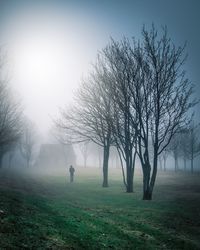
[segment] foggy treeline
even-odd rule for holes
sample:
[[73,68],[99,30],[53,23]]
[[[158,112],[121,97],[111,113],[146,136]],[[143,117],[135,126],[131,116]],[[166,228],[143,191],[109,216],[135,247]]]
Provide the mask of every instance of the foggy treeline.
[[19,158],[24,159],[26,166],[29,167],[31,162],[33,158],[34,146],[36,142],[35,139],[35,129],[33,124],[28,118],[23,115],[23,109],[21,104],[15,96],[9,83],[10,76],[7,74],[6,69],[8,62],[5,51],[1,47],[0,54],[0,168],[2,168],[3,163],[3,159],[7,161],[7,166],[11,167],[14,155],[18,155],[17,159],[19,160]]
[[190,160],[193,173],[193,160],[200,153],[199,126],[193,123],[192,108],[197,102],[192,98],[193,88],[187,77],[183,66],[186,59],[185,46],[176,47],[169,38],[166,26],[159,34],[153,24],[149,31],[144,26],[141,33],[141,40],[124,38],[120,41],[111,40],[107,46],[98,53],[96,62],[87,77],[83,79],[80,87],[75,96],[75,104],[61,111],[61,118],[57,120],[58,138],[67,143],[81,143],[82,151],[87,161],[87,148],[88,142],[93,142],[102,148],[103,159],[102,163],[103,175],[103,187],[108,187],[108,165],[111,146],[115,147],[119,155],[124,183],[127,192],[133,192],[134,185],[134,173],[136,160],[140,160],[143,176],[143,199],[151,200],[156,179],[159,162],[163,164],[166,171],[166,161],[169,154],[175,158],[175,171],[179,170],[178,159],[182,156],[186,169],[186,161]]
[[[87,77],[83,79],[74,99],[74,104],[61,111],[60,118],[56,122],[56,137],[62,145],[70,145],[77,144],[83,160],[83,166],[87,167],[89,159],[93,154],[96,167],[102,168],[103,174],[103,187],[109,187],[108,164],[117,167],[121,165],[123,181],[127,192],[134,192],[134,175],[136,162],[140,163],[143,176],[143,199],[151,200],[158,170],[159,168],[165,171],[168,167],[166,163],[170,156],[174,158],[174,171],[180,170],[180,158],[184,164],[182,170],[194,172],[194,160],[200,153],[200,127],[193,117],[192,109],[198,102],[192,97],[193,87],[186,75],[184,64],[186,59],[185,46],[176,47],[169,37],[165,26],[159,34],[153,24],[150,30],[143,27],[140,40],[124,38],[120,41],[110,40],[107,46],[98,53],[97,59]],[[2,159],[6,157],[8,167],[11,167],[14,155],[18,160],[22,160],[27,168],[36,163],[36,151],[38,151],[38,140],[37,130],[33,122],[28,119],[23,113],[23,109],[19,101],[16,101],[9,86],[6,74],[1,74],[0,87],[0,165],[2,168]],[[57,152],[55,157],[59,158],[59,152],[63,146],[42,145],[40,152]],[[0,67],[1,73],[7,62],[1,50]],[[68,149],[71,156],[71,161],[75,162],[75,156],[71,145]],[[15,157],[14,165],[17,162]]]
[[[84,168],[91,167],[102,168],[103,158],[103,156],[102,147],[90,141],[91,142],[87,141],[79,143],[77,145],[80,152],[80,156],[78,157],[81,158],[77,160],[77,164],[83,165]],[[111,147],[110,149],[109,158],[109,166],[112,168],[120,168],[120,161],[118,153],[115,147]]]

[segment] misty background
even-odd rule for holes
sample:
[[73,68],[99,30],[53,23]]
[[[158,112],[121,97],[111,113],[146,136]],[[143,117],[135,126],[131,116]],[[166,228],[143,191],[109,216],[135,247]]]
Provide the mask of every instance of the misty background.
[[[37,131],[37,144],[36,155],[40,154],[40,144],[46,144],[57,143],[52,133],[54,122],[58,115],[60,109],[73,102],[73,96],[77,89],[82,78],[87,74],[95,60],[98,51],[105,47],[111,37],[119,41],[124,36],[131,38],[132,36],[140,37],[141,29],[144,24],[149,28],[153,22],[158,26],[167,25],[169,34],[176,45],[182,45],[187,42],[188,57],[185,67],[188,77],[195,86],[195,94],[198,99],[200,95],[200,78],[199,74],[200,40],[199,27],[200,21],[199,14],[200,4],[198,0],[188,1],[161,1],[157,0],[151,1],[145,0],[139,1],[61,1],[24,1],[0,0],[0,43],[6,51],[8,57],[7,70],[9,74],[9,83],[13,88],[16,98],[21,101],[24,113],[34,124]],[[91,166],[98,165],[96,161],[100,161],[98,147],[88,145],[87,164]],[[84,156],[80,144],[74,147],[77,164],[84,165]],[[119,161],[114,151],[111,162],[113,166],[119,166]],[[199,122],[199,104],[195,108],[195,119]]]

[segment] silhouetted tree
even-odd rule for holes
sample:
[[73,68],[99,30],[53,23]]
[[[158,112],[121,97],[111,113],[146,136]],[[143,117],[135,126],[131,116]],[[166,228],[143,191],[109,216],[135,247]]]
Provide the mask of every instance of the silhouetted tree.
[[34,126],[32,122],[28,120],[27,119],[24,123],[21,140],[20,141],[20,151],[24,159],[26,160],[27,168],[31,167],[30,166],[31,161],[33,157],[34,149],[36,142],[35,138],[36,136],[36,131]]
[[194,159],[198,156],[200,155],[200,135],[199,137],[200,132],[200,128],[199,124],[197,125],[194,124],[194,122],[192,122],[189,127],[187,133],[187,147],[186,149],[187,155],[191,162],[191,171],[193,174],[194,170]]
[[97,152],[98,156],[99,168],[103,167],[102,166],[102,151],[100,146],[98,144],[97,147]]
[[[128,40],[124,39],[123,41],[118,43],[111,39],[111,43],[103,50],[103,54],[108,65],[110,74],[107,74],[107,78],[110,78],[109,83],[109,95],[112,100],[113,104],[113,116],[111,120],[113,137],[115,142],[116,147],[120,156],[122,168],[123,178],[127,193],[128,192],[133,192],[133,181],[135,165],[136,154],[137,152],[136,147],[137,135],[137,131],[135,127],[137,126],[137,115],[136,111],[132,108],[132,94],[130,89],[134,83],[134,74],[136,69],[134,60],[130,53],[131,49],[130,44]],[[125,165],[125,169],[124,171],[123,161],[124,159]]]
[[119,159],[119,155],[117,150],[116,147],[111,147],[111,150],[110,159],[112,163],[112,167],[118,168],[119,166],[120,168]]
[[174,169],[176,173],[179,169],[179,160],[178,162],[180,155],[181,157],[182,152],[181,145],[181,133],[178,133],[174,135],[173,136],[168,147],[168,148],[172,155],[174,159]]
[[12,146],[14,144],[18,141],[21,135],[21,108],[18,102],[15,101],[10,89],[8,79],[3,76],[5,76],[4,67],[5,58],[3,56],[2,58],[2,52],[0,48],[0,169],[2,166],[2,159],[5,153],[9,151],[9,150]]
[[[195,105],[195,101],[190,100],[192,93],[192,88],[182,69],[185,60],[184,51],[185,46],[176,48],[167,34],[167,30],[165,27],[160,37],[153,25],[150,31],[143,28],[142,33],[142,41],[130,43],[129,39],[124,39],[120,42],[111,41],[109,45],[99,53],[98,62],[94,67],[94,71],[87,80],[83,81],[77,96],[77,105],[62,114],[64,121],[59,123],[59,127],[68,131],[65,135],[72,141],[78,137],[80,141],[90,140],[104,147],[103,175],[104,179],[103,186],[107,186],[108,164],[110,145],[114,143],[118,151],[122,165],[123,178],[127,192],[133,192],[133,179],[136,154],[137,154],[141,162],[143,173],[143,200],[151,200],[157,174],[158,161],[158,157],[168,146],[173,137],[188,121],[187,111]],[[123,162],[125,162],[126,168],[126,174],[123,167]]]
[[158,157],[160,168],[161,171],[163,168],[162,162],[163,164],[162,160],[162,156],[161,155]]
[[[187,111],[196,103],[190,100],[192,89],[188,80],[182,67],[185,60],[184,53],[184,47],[176,47],[171,41],[167,34],[167,30],[165,27],[162,34],[159,38],[157,31],[153,25],[150,31],[149,31],[144,27],[142,31],[142,42],[135,44],[133,55],[139,67],[135,75],[134,84],[132,84],[131,92],[133,96],[134,103],[134,107],[139,118],[138,135],[138,153],[141,163],[143,171],[143,200],[151,200],[157,173],[158,157],[168,146],[172,138],[182,126],[186,124],[188,120],[187,115]],[[153,160],[150,162],[150,155],[149,151],[151,142],[153,149]]]
[[57,122],[57,126],[61,131],[62,136],[62,140],[65,140],[66,142],[75,143],[87,141],[91,141],[95,143],[103,148],[103,187],[108,187],[108,166],[110,145],[113,143],[112,134],[110,121],[112,116],[111,104],[111,99],[108,95],[108,79],[106,76],[106,70],[100,57],[99,57],[95,66],[94,64],[93,71],[87,79],[83,80],[81,85],[76,95],[75,105],[71,106],[68,110],[61,111],[61,119]]
[[169,155],[169,151],[170,152],[168,148],[168,147],[164,149],[161,155],[163,160],[164,165],[163,168],[164,166],[164,171],[168,170],[167,169],[166,165],[167,159]]
[[18,143],[14,144],[13,143],[12,148],[11,146],[8,152],[8,167],[11,168],[12,163],[11,165],[14,156],[15,154],[16,149],[18,145]]
[[186,171],[186,165],[187,161],[189,158],[188,147],[189,147],[188,143],[189,145],[189,133],[188,128],[186,128],[182,130],[179,134],[179,155],[182,159],[183,158],[184,167],[184,171]]
[[79,144],[81,153],[83,157],[84,161],[84,166],[86,169],[87,163],[87,161],[89,153],[89,143],[90,142],[86,141],[84,142],[83,142]]

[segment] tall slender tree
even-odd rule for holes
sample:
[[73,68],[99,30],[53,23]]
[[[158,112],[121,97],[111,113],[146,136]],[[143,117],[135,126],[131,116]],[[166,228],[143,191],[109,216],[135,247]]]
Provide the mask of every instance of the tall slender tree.
[[[187,111],[196,103],[190,100],[192,92],[192,87],[189,81],[185,75],[185,72],[182,67],[185,60],[184,52],[185,46],[176,48],[167,34],[167,28],[164,28],[163,32],[160,37],[157,31],[153,25],[150,31],[149,31],[144,27],[142,31],[142,42],[137,44],[133,52],[136,60],[140,67],[133,88],[132,93],[134,96],[134,103],[139,119],[138,153],[142,165],[143,173],[143,199],[147,200],[151,200],[157,174],[158,156],[166,149],[175,133],[185,125],[188,121]],[[153,158],[150,162],[149,145],[152,142],[153,152]]]
[[20,139],[21,133],[21,114],[22,112],[20,104],[15,99],[10,87],[9,86],[9,80],[5,75],[5,58],[3,55],[2,48],[0,48],[0,169],[2,166],[2,160],[5,153],[9,151],[12,146]]
[[89,153],[89,143],[90,142],[86,141],[82,143],[80,143],[79,147],[80,145],[80,150],[84,160],[84,166],[86,169],[87,165],[87,161]]
[[108,94],[108,90],[109,84],[107,76],[106,68],[104,62],[100,56],[99,56],[97,60],[97,64],[93,66],[93,70],[88,78],[83,80],[81,86],[76,94],[75,101],[75,105],[70,107],[69,109],[61,112],[61,119],[56,122],[58,128],[62,131],[64,136],[64,140],[71,143],[75,143],[87,141],[91,141],[102,147],[103,151],[103,187],[108,187],[108,169],[109,155],[110,147],[113,142],[111,125],[112,111],[112,104],[111,99]]
[[[123,177],[124,182],[127,192],[133,192],[133,181],[135,165],[136,156],[137,150],[136,151],[137,143],[137,129],[136,131],[137,121],[138,117],[136,112],[132,106],[132,95],[130,89],[134,83],[134,76],[137,70],[137,66],[134,61],[130,54],[131,48],[129,41],[126,39],[120,42],[116,42],[112,39],[110,44],[103,50],[103,54],[107,62],[109,69],[110,74],[106,77],[110,77],[110,97],[113,103],[113,111],[114,109],[112,120],[112,130],[116,148],[117,148],[121,161]],[[124,161],[125,163],[125,169],[124,166]]]
[[187,143],[187,147],[186,149],[187,155],[190,160],[191,164],[191,171],[193,174],[194,170],[194,159],[198,156],[200,155],[200,135],[199,137],[200,130],[200,126],[199,124],[195,125],[194,122],[190,122],[192,123],[190,124],[187,133],[187,139],[188,139],[186,143]]
[[176,133],[172,138],[170,142],[168,147],[170,152],[171,152],[171,154],[174,159],[174,170],[176,173],[179,169],[179,160],[182,154],[181,139],[181,135],[183,134],[179,133]]
[[28,169],[29,168],[33,157],[34,152],[34,148],[36,144],[36,132],[34,124],[29,120],[25,119],[23,128],[22,133],[21,139],[19,145],[20,143],[20,151],[23,157],[26,161],[26,165]]

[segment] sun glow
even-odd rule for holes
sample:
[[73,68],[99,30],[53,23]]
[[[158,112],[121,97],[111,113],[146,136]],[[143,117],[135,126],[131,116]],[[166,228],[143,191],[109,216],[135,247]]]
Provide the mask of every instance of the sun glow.
[[55,9],[46,10],[31,10],[30,11],[18,12],[7,25],[4,36],[7,40],[9,55],[9,60],[11,63],[11,70],[12,74],[11,79],[12,84],[21,98],[25,108],[25,112],[30,118],[36,122],[42,133],[47,131],[52,125],[52,117],[56,116],[60,107],[62,108],[73,100],[73,95],[79,84],[83,75],[87,75],[88,70],[96,56],[97,50],[97,44],[102,42],[103,40],[98,28],[90,30],[90,24],[85,17],[81,17],[82,21],[74,15],[69,12],[63,14],[61,9],[57,13]]
[[73,92],[78,86],[83,72],[87,72],[87,66],[89,65],[89,61],[85,55],[85,50],[79,45],[78,40],[73,38],[73,31],[61,29],[61,24],[53,27],[49,22],[45,27],[41,27],[36,23],[34,23],[34,27],[27,25],[21,30],[16,29],[9,45],[10,58],[12,71],[12,81],[17,91],[22,97],[25,108],[25,112],[32,115],[30,116],[39,124],[41,131],[47,131],[49,124],[52,124],[51,120],[58,112],[59,107],[63,107],[72,100]]
[[19,82],[25,83],[27,87],[32,87],[46,90],[44,94],[51,90],[55,91],[54,87],[58,86],[63,75],[67,70],[68,64],[67,57],[67,52],[64,45],[60,42],[55,39],[49,37],[45,38],[41,38],[33,37],[25,40],[16,45],[14,53],[14,68],[15,77],[17,77]]
[[56,50],[57,48],[58,47],[53,44],[46,44],[42,42],[33,40],[30,44],[23,46],[22,51],[19,51],[20,55],[21,55],[18,59],[18,68],[19,72],[23,71],[23,75],[24,73],[29,79],[33,78],[37,82],[45,82],[51,80],[56,74],[62,64],[62,58]]
[[44,35],[38,32],[38,34],[31,36],[26,36],[26,35],[15,41],[14,45],[12,48],[12,67],[14,84],[16,85],[17,89],[23,97],[27,111],[27,113],[31,113],[34,118],[34,120],[39,121],[42,130],[46,130],[50,119],[49,116],[53,116],[58,111],[58,107],[63,106],[66,102],[66,100],[72,99],[72,91],[78,83],[79,79],[75,77],[81,66],[76,63],[82,61],[77,59],[74,48],[65,40],[64,40],[62,36]]

